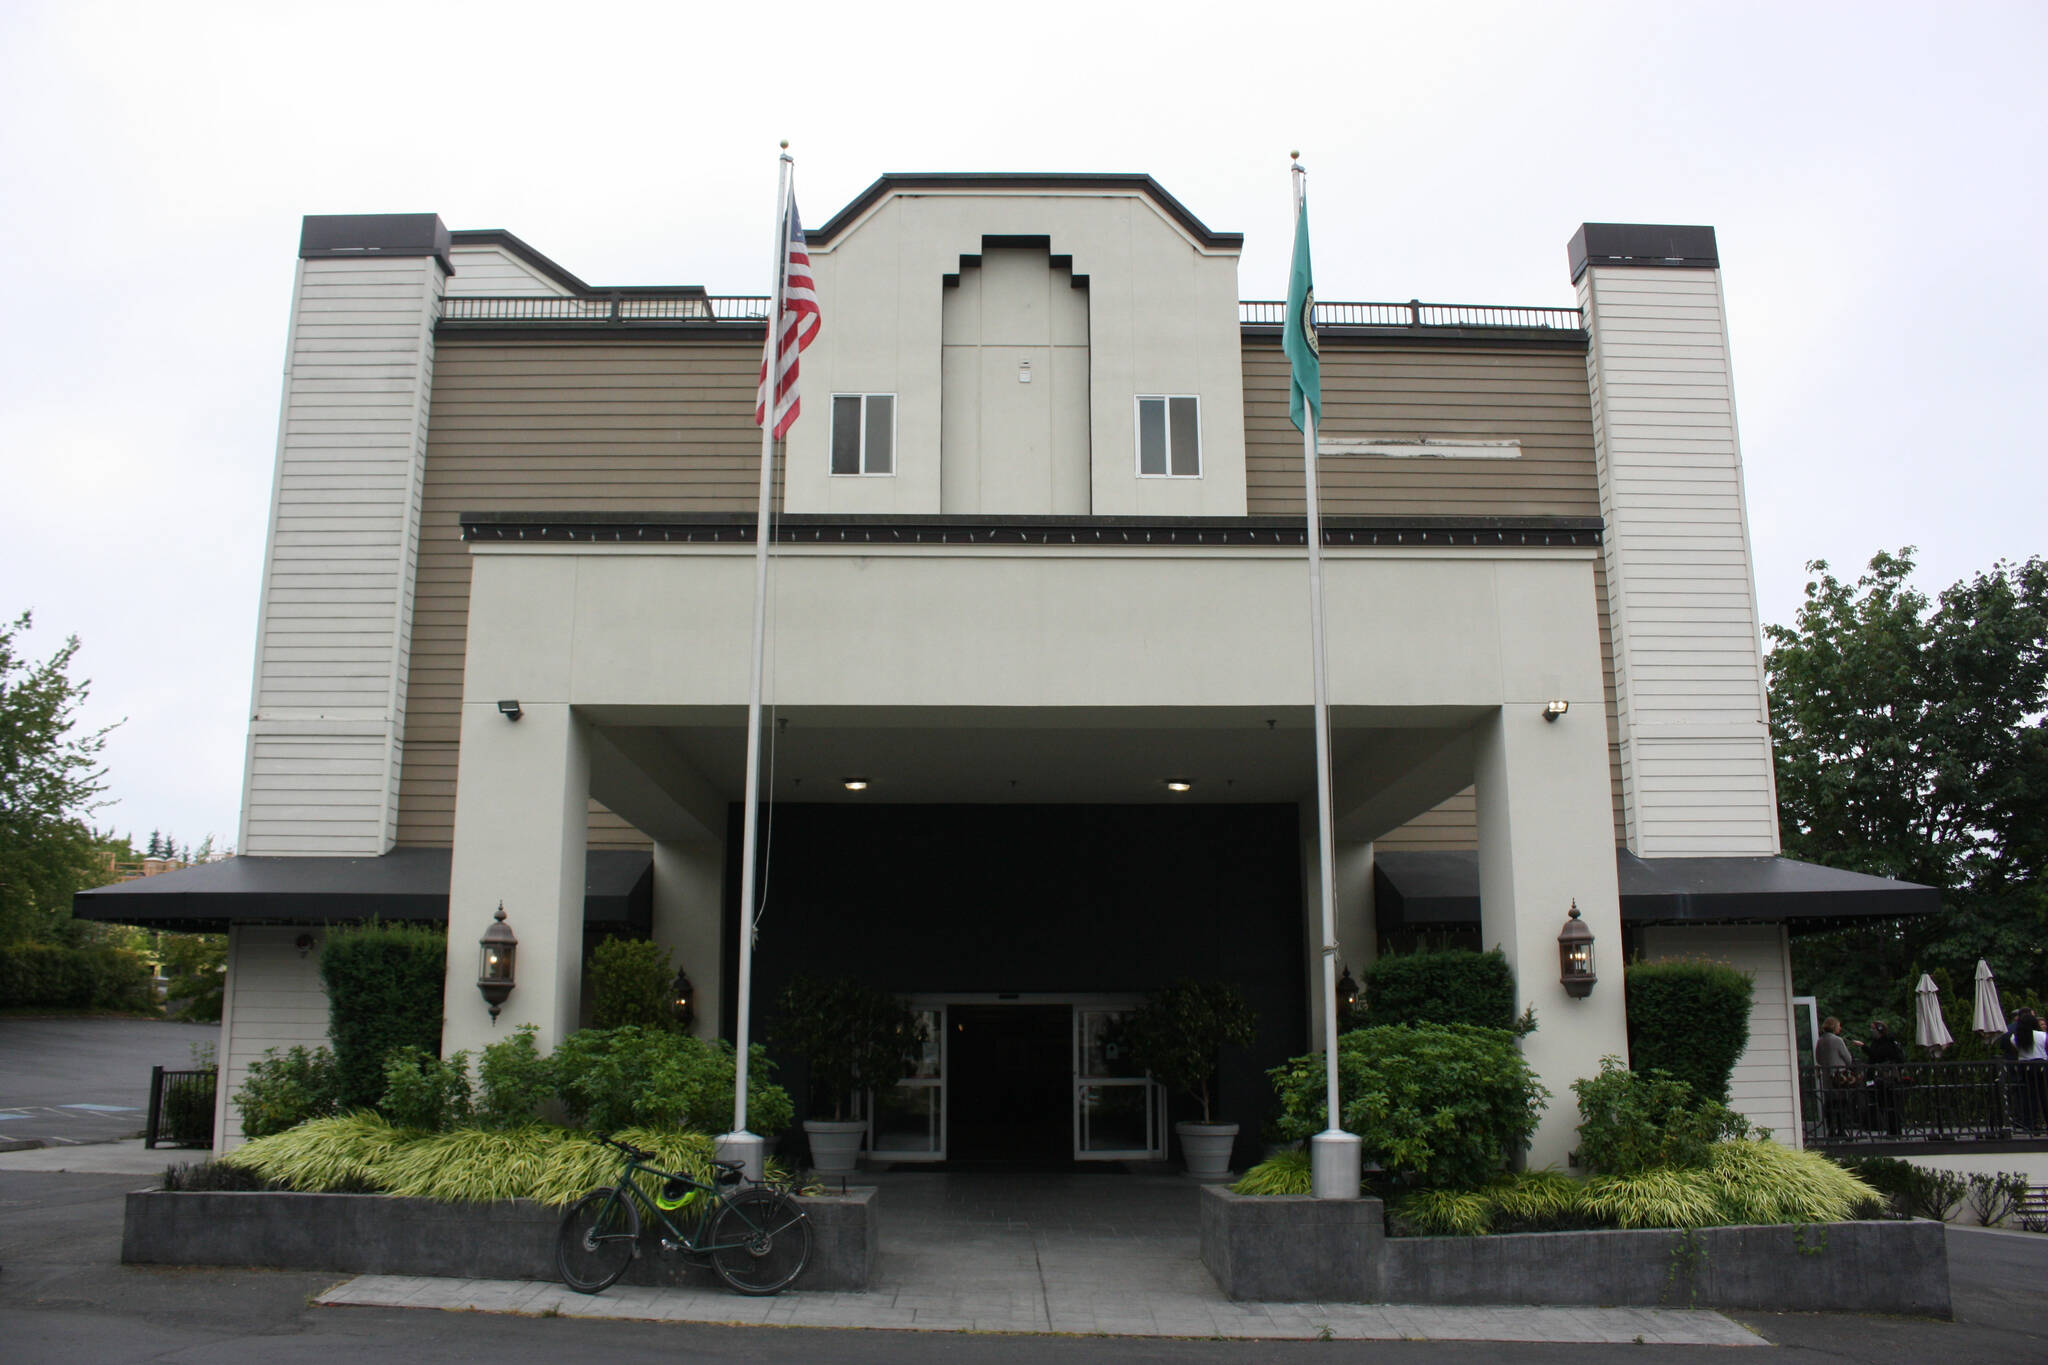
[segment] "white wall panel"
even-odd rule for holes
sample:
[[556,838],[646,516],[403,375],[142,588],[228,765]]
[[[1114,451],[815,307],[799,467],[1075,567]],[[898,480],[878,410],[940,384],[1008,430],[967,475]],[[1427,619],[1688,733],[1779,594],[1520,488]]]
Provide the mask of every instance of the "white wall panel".
[[1643,930],[1642,948],[1646,959],[1687,958],[1719,961],[1751,975],[1753,983],[1749,1040],[1730,1077],[1730,1106],[1756,1124],[1771,1129],[1777,1140],[1796,1147],[1801,1141],[1797,1092],[1798,1066],[1785,931],[1780,924],[1700,927],[1654,927]]
[[[326,1046],[328,1035],[328,1004],[318,973],[318,943],[325,931],[299,926],[240,926],[231,929],[219,1059],[221,1070],[216,1103],[216,1153],[243,1143],[240,1117],[230,1099],[266,1050]],[[303,953],[295,945],[301,934],[311,934],[316,944]]]

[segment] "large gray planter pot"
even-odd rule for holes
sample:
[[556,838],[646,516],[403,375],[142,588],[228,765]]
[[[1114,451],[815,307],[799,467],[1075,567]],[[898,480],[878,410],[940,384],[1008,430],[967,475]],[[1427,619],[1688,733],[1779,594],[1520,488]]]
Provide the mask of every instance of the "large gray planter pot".
[[810,1145],[813,1169],[820,1175],[841,1176],[852,1174],[857,1168],[860,1145],[868,1127],[864,1121],[806,1120],[803,1124]]
[[1174,1126],[1180,1140],[1188,1176],[1210,1183],[1224,1181],[1230,1177],[1230,1158],[1239,1130],[1239,1124],[1181,1121]]

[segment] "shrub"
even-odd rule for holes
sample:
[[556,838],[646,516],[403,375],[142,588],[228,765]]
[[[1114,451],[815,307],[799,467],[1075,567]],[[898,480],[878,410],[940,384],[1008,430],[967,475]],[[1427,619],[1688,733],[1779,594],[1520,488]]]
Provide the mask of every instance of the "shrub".
[[1474,1190],[1440,1189],[1420,1189],[1407,1194],[1394,1207],[1393,1214],[1400,1231],[1408,1235],[1435,1236],[1480,1236],[1490,1231],[1493,1208],[1486,1195]]
[[285,1188],[308,1192],[347,1192],[381,1190],[374,1169],[405,1141],[407,1135],[374,1112],[364,1112],[314,1119],[253,1140],[219,1158],[225,1164],[251,1171]]
[[[652,1032],[631,1026],[610,1030],[582,1030],[563,1040],[550,1059],[556,1090],[573,1122],[601,1133],[639,1125],[720,1133],[730,1126],[736,1077],[732,1045],[669,1032]],[[749,1121],[750,1130],[770,1137],[788,1125],[792,1110],[786,1091],[771,1082],[772,1065],[758,1048],[750,1054]]]
[[1383,957],[1365,970],[1361,1001],[1363,1025],[1462,1024],[1526,1033],[1534,1030],[1533,1013],[1517,1019],[1514,1010],[1514,982],[1503,953],[1497,949],[1482,953],[1464,949],[1446,949]]
[[173,1164],[166,1167],[160,1187],[163,1191],[255,1191],[270,1188],[270,1183],[255,1171],[218,1161],[209,1160],[190,1164]]
[[682,1026],[675,1009],[674,984],[676,974],[669,950],[650,941],[613,938],[599,943],[592,955],[589,976],[592,999],[592,1026],[600,1029],[633,1026],[654,1030],[676,1030]]
[[1748,1122],[1716,1101],[1698,1101],[1689,1084],[1664,1072],[1631,1072],[1616,1057],[1602,1058],[1600,1075],[1572,1083],[1581,1116],[1579,1157],[1582,1165],[1607,1174],[1632,1175],[1658,1167],[1697,1168],[1706,1166],[1713,1144],[1725,1137],[1750,1135]]
[[481,1127],[510,1128],[534,1121],[555,1093],[555,1072],[551,1059],[540,1055],[535,1041],[536,1025],[520,1025],[511,1036],[482,1049],[477,1068],[477,1090],[475,1116]]
[[437,1056],[440,1046],[446,966],[445,935],[430,928],[372,922],[331,934],[320,952],[320,972],[329,1000],[330,1030],[342,1108],[371,1107],[384,1091],[384,1059],[395,1049],[409,1046]]
[[1537,1232],[1584,1226],[1588,1221],[1579,1205],[1584,1186],[1571,1176],[1555,1171],[1512,1172],[1493,1180],[1482,1191],[1491,1208],[1490,1222],[1496,1232]]
[[155,1012],[151,969],[139,954],[107,944],[90,944],[80,947],[24,942],[0,948],[0,1006],[115,1010],[131,1012]]
[[1657,1167],[1625,1174],[1598,1175],[1588,1182],[1580,1198],[1580,1207],[1612,1226],[1623,1228],[1694,1228],[1715,1225],[1723,1221],[1718,1187],[1704,1170]]
[[778,1001],[778,1021],[769,1035],[776,1046],[805,1057],[809,1068],[809,1117],[821,1118],[828,1103],[835,1118],[846,1118],[851,1099],[861,1087],[886,1088],[911,1073],[921,1056],[926,1039],[922,1022],[897,997],[849,978],[826,980],[800,974],[792,980]]
[[1237,1194],[1255,1196],[1307,1195],[1313,1192],[1311,1156],[1308,1150],[1297,1148],[1276,1153],[1250,1168],[1231,1188]]
[[415,1046],[394,1049],[385,1059],[384,1088],[377,1109],[399,1127],[439,1133],[470,1119],[472,1104],[467,1052],[459,1052],[444,1061]]
[[1247,1046],[1256,1038],[1256,1018],[1236,987],[1226,983],[1183,980],[1153,992],[1128,1019],[1126,1034],[1134,1063],[1170,1091],[1200,1100],[1203,1123],[1211,1121],[1211,1085],[1223,1046]]
[[1992,1227],[2002,1223],[2016,1211],[2019,1202],[2025,1195],[2029,1183],[2025,1173],[1976,1173],[1968,1176],[1968,1202],[1973,1213],[1984,1227]]
[[1944,1221],[1954,1216],[1969,1191],[1968,1181],[1958,1173],[1940,1170],[1927,1170],[1900,1159],[1876,1156],[1855,1156],[1838,1159],[1838,1163],[1887,1200],[1895,1216],[1907,1218],[1920,1217]]
[[[1548,1093],[1536,1080],[1509,1031],[1462,1025],[1377,1026],[1344,1034],[1339,1043],[1341,1118],[1345,1129],[1361,1136],[1365,1156],[1382,1164],[1396,1186],[1472,1190],[1486,1183],[1532,1137]],[[1293,1059],[1270,1072],[1281,1107],[1274,1129],[1285,1140],[1304,1140],[1327,1127],[1324,1058],[1319,1053]]]
[[1752,982],[1748,975],[1720,963],[1674,960],[1631,964],[1624,975],[1631,1066],[1638,1071],[1662,1070],[1686,1082],[1697,1096],[1726,1103],[1730,1075],[1748,1040]]
[[338,1108],[338,1085],[333,1054],[324,1048],[310,1049],[296,1045],[281,1055],[274,1047],[251,1067],[232,1099],[241,1117],[242,1131],[246,1137],[258,1138],[283,1132],[305,1122],[333,1115]]

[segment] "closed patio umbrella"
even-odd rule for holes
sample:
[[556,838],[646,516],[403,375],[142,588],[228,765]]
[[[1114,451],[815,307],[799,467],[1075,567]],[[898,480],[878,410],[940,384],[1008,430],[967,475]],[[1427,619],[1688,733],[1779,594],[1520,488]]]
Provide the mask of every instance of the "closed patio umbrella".
[[1939,1001],[1939,989],[1930,976],[1924,972],[1916,986],[1916,1042],[1919,1046],[1933,1050],[1946,1048],[1953,1043],[1953,1038],[1942,1018]]
[[2004,1034],[2008,1027],[2001,1005],[1996,981],[1987,961],[1980,959],[1975,972],[1975,981],[1972,1029],[1986,1039]]

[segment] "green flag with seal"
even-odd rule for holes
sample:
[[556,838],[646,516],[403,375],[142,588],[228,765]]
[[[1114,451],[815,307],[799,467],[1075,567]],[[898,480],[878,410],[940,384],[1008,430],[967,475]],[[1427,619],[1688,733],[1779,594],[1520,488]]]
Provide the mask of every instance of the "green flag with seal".
[[1283,347],[1291,365],[1290,416],[1295,426],[1306,433],[1305,408],[1319,426],[1320,420],[1320,367],[1318,342],[1313,317],[1314,296],[1305,193],[1297,206],[1296,228],[1283,333]]

